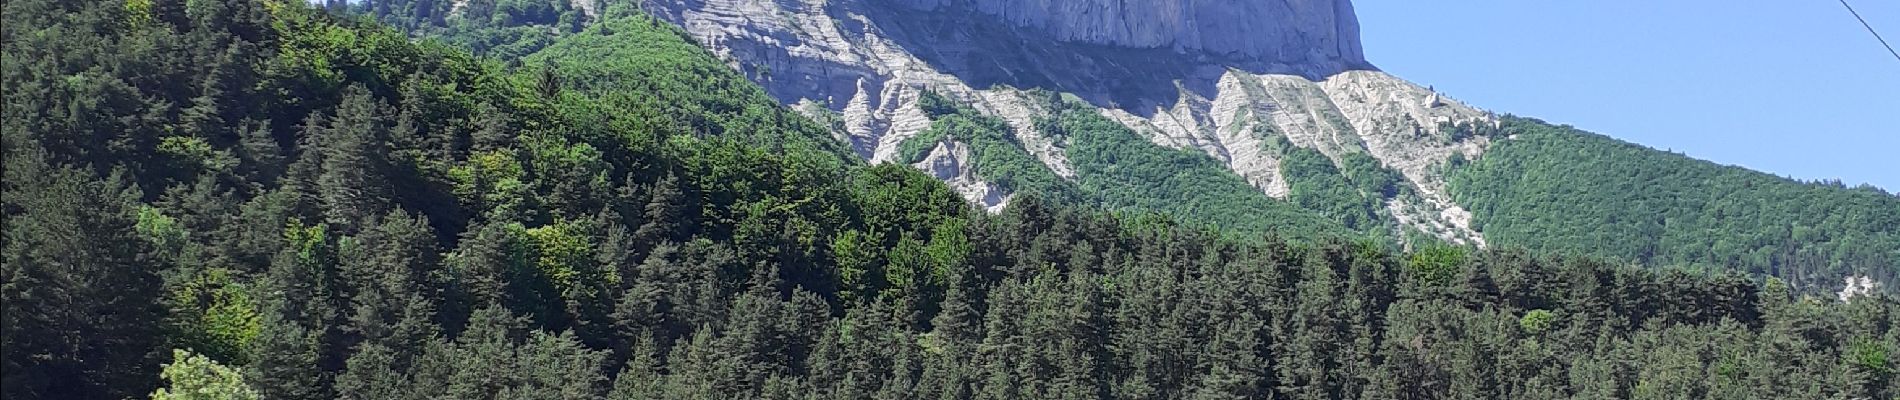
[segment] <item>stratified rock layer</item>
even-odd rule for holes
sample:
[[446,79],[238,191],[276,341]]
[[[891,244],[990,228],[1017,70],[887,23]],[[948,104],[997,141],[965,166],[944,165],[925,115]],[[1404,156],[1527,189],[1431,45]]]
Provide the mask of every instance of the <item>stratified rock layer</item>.
[[932,12],[967,10],[988,15],[1059,41],[1136,48],[1169,48],[1184,52],[1205,52],[1232,56],[1241,59],[1291,64],[1336,65],[1364,64],[1357,23],[1349,0],[892,0],[909,5],[915,9]]

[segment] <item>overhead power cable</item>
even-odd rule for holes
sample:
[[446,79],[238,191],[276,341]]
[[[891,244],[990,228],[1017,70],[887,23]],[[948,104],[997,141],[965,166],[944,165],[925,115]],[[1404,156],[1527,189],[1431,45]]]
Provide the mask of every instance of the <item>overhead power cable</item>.
[[1840,0],[1840,2],[1885,48],[1898,60],[1900,60],[1900,52],[1896,52],[1894,48],[1875,30],[1873,26],[1866,21],[1846,0]]

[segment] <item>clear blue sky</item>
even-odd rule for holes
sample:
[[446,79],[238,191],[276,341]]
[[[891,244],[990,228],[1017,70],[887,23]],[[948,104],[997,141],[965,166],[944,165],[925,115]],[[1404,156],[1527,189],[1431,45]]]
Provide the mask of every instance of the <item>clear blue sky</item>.
[[[1850,186],[1868,182],[1892,192],[1900,191],[1900,64],[1835,0],[1767,1],[1697,0],[1599,0],[1577,1],[1469,0],[1355,0],[1367,58],[1385,71],[1421,84],[1433,85],[1450,96],[1482,108],[1564,123],[1624,140],[1708,160],[1805,180],[1838,178]],[[1900,46],[1900,0],[1848,0],[1890,42]]]

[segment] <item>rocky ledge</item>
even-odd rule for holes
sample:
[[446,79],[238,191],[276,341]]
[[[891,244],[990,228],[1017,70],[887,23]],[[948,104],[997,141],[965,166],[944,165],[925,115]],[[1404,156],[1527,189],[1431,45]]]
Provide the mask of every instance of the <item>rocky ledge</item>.
[[1044,34],[1057,41],[1139,48],[1169,48],[1183,53],[1203,52],[1274,64],[1357,66],[1365,64],[1355,15],[1350,0],[889,0],[925,12],[972,11],[999,19],[1017,27]]

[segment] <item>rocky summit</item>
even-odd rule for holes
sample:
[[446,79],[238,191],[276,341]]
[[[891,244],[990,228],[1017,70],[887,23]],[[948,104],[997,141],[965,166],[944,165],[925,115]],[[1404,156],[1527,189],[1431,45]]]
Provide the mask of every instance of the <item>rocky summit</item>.
[[1335,68],[1364,65],[1357,25],[1350,0],[1264,0],[1258,1],[1198,0],[896,0],[919,11],[937,13],[974,11],[1059,41],[1136,48],[1165,48],[1184,53],[1202,52],[1248,60]]

